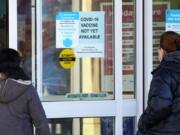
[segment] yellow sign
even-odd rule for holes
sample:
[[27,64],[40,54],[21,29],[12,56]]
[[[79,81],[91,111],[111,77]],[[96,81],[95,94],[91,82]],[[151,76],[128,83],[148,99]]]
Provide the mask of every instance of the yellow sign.
[[72,49],[65,49],[60,53],[59,58],[59,63],[63,68],[68,69],[69,69],[74,65],[75,61],[75,55]]

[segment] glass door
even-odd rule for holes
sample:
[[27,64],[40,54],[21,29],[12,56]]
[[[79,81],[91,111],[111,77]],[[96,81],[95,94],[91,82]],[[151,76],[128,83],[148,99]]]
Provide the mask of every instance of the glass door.
[[122,71],[123,93],[123,131],[124,129],[123,134],[128,135],[134,135],[136,130],[137,122],[143,110],[143,56],[143,13],[143,1],[141,0],[122,0],[122,54]]
[[35,55],[36,57],[35,50],[35,41],[36,37],[35,32],[35,1],[33,0],[25,0],[27,1],[21,0],[14,0],[13,2],[9,3],[9,47],[18,50],[20,55],[22,58],[22,67],[27,75],[30,77],[35,87],[36,84],[35,81],[36,72],[35,67]]
[[149,90],[150,82],[152,77],[151,72],[154,69],[160,64],[158,53],[160,41],[160,35],[164,32],[166,31],[166,10],[178,10],[180,2],[177,0],[172,1],[170,0],[148,0],[150,1],[145,1],[145,17],[144,21],[145,27],[145,36],[144,34],[145,40],[144,50],[146,53],[144,54],[145,60],[144,68],[145,72],[145,88],[145,106],[146,104],[147,98]]
[[80,0],[76,1],[62,0],[14,0],[9,6],[9,15],[13,15],[11,19],[15,24],[10,24],[10,47],[19,50],[23,60],[23,67],[26,72],[32,79],[33,83],[37,90],[41,99],[48,118],[51,131],[53,135],[102,135],[106,134],[111,135],[116,134],[131,135],[135,134],[136,120],[142,112],[142,91],[143,87],[142,80],[142,51],[142,0],[125,0],[121,1],[115,0]]
[[[115,57],[115,54],[119,54],[120,44],[119,49],[115,49],[115,28],[117,33],[120,33],[120,26],[116,28],[114,24],[115,20],[119,18],[114,16],[115,2],[120,7],[120,2],[109,0],[104,1],[98,0],[83,0],[73,1],[61,0],[63,1],[55,0],[51,1],[47,0],[43,1],[39,0],[37,3],[37,7],[42,7],[37,9],[37,35],[42,35],[37,38],[38,44],[37,49],[40,53],[38,54],[37,63],[40,63],[37,69],[37,87],[42,100],[45,108],[50,121],[50,125],[51,129],[54,134],[87,135],[117,134],[122,132],[122,128],[117,128],[122,126],[122,108],[121,110],[122,105],[120,84],[115,86],[116,74],[121,76],[120,70],[116,70],[117,67],[115,63],[116,60],[120,62],[119,57]],[[74,65],[66,68],[62,63],[62,55],[65,51],[69,56],[71,51],[74,53],[75,57]],[[117,112],[116,104],[117,100],[119,104]],[[119,89],[116,93],[115,89]],[[119,77],[118,80],[121,81]]]

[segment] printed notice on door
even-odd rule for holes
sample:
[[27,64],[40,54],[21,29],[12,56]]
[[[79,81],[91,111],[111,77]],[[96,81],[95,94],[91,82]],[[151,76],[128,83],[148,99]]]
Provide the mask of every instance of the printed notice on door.
[[178,33],[180,33],[180,10],[166,10],[166,31],[174,31]]
[[61,12],[56,15],[56,48],[73,48],[79,45],[79,39],[78,41],[79,33],[79,13],[77,12]]
[[104,57],[104,20],[104,12],[102,11],[98,12],[81,12],[80,15],[80,25],[79,42],[80,43],[79,45],[75,50],[76,56],[79,57]]
[[96,12],[59,12],[56,16],[56,48],[73,48],[77,57],[104,57],[104,26],[104,11],[98,11]]

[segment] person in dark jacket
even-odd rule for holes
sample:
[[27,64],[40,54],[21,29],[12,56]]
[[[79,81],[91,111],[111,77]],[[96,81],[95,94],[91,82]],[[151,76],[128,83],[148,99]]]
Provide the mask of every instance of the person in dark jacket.
[[35,89],[32,85],[31,82],[28,77],[21,68],[20,65],[21,61],[18,52],[13,49],[6,48],[2,49],[1,47],[0,52],[0,135],[34,135],[33,126],[34,125],[37,131],[38,135],[50,135],[50,131],[48,125],[47,119],[36,90]]
[[147,106],[145,110],[141,116],[138,123],[138,128],[137,135],[180,135],[180,37],[178,33],[172,31],[168,31],[164,33],[163,33],[160,38],[160,55],[162,58],[160,65],[152,72],[153,76],[153,78],[151,82],[150,89],[148,97],[148,102]]

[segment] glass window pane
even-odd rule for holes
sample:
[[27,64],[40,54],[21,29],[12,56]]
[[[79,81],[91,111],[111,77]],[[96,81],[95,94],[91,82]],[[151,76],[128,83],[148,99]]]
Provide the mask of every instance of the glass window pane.
[[136,23],[135,16],[136,18],[135,5],[135,0],[123,0],[122,10],[123,12],[122,23],[123,21],[122,28],[122,45],[123,71],[123,98],[135,98],[135,65],[136,57],[135,53],[136,49],[136,37],[135,32],[136,34],[136,29],[135,25]]
[[165,24],[166,26],[165,17],[165,10],[168,9],[178,9],[179,11],[180,5],[180,1],[176,0],[153,0],[153,68],[156,68],[159,64],[160,63],[159,59],[158,50],[159,52],[160,36],[164,31],[165,33],[165,26],[166,28]]
[[53,119],[49,119],[49,125],[52,135],[114,135],[114,118],[112,117],[103,117],[101,118],[69,118]]
[[8,17],[7,8],[6,9],[7,5],[7,0],[1,0],[0,3],[0,48],[8,47],[7,41],[8,37],[8,20],[7,22]]
[[135,117],[124,117],[123,120],[123,135],[135,135],[135,129],[136,131],[135,126]]
[[[114,58],[113,54],[114,48],[114,43],[113,20],[114,16],[113,9],[113,0],[79,0],[75,1],[71,0],[50,0],[43,0],[42,3],[42,10],[43,48],[43,70],[43,89],[42,91],[43,95],[42,100],[46,101],[59,100],[89,100],[114,99]],[[69,67],[63,66],[66,64],[68,65],[69,62],[63,62],[68,59],[61,58],[72,51],[75,55],[72,59],[72,65],[69,65]],[[61,15],[65,15],[67,14],[72,15],[72,14],[80,16],[80,18],[69,19],[65,20],[56,16]],[[69,52],[66,52],[68,47],[70,48]],[[72,34],[72,32],[76,32],[76,34]],[[93,19],[92,16],[96,16]],[[67,29],[70,27],[72,29]]]
[[[31,4],[31,0],[25,0],[27,1],[21,0],[17,0],[17,17],[18,35],[18,47],[17,47],[19,51],[21,56],[22,56],[22,67],[27,75],[32,79],[32,72],[35,72],[35,70],[32,70],[32,55],[36,56],[34,55],[36,54],[32,54],[32,48],[35,48],[34,44],[32,42],[32,38],[35,38],[35,35],[32,36],[32,15]],[[35,77],[34,75],[33,77]]]

